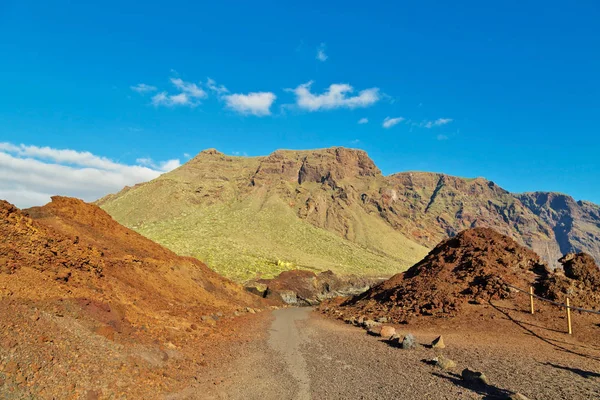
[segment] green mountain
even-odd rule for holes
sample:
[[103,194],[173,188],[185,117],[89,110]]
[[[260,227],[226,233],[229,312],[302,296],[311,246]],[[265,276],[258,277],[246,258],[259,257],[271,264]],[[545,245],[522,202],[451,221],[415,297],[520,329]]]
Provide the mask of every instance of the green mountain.
[[[341,148],[299,151],[279,150],[266,157],[233,157],[211,150],[205,150],[181,167],[152,181],[131,187],[99,200],[98,204],[119,222],[182,255],[197,257],[221,274],[240,281],[259,276],[270,277],[284,270],[298,267],[318,271],[330,269],[341,274],[387,276],[406,269],[426,255],[439,241],[464,229],[480,226],[490,227],[535,250],[552,265],[566,251],[585,251],[600,260],[600,208],[590,203],[576,202],[567,196],[556,194],[546,195],[568,198],[568,208],[556,201],[542,202],[539,194],[514,195],[483,178],[465,179],[434,173],[408,172],[384,177],[364,151]],[[563,224],[567,215],[575,221],[570,228]],[[560,235],[560,229],[569,231]]]

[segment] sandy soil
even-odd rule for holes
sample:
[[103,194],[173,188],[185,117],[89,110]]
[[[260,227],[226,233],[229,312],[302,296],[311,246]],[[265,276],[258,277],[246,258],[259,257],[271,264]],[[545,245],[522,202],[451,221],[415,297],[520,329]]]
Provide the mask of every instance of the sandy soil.
[[[576,315],[575,336],[566,335],[560,328],[560,320],[553,326],[542,325],[544,314],[531,316],[509,304],[498,302],[491,305],[472,307],[462,320],[424,318],[413,324],[396,326],[401,333],[412,332],[421,344],[430,343],[438,334],[443,334],[448,348],[437,351],[457,362],[457,367],[451,371],[445,371],[427,362],[437,355],[435,350],[424,346],[416,350],[403,350],[390,346],[380,338],[367,335],[364,330],[304,309],[284,309],[273,312],[270,324],[266,315],[252,328],[264,333],[240,348],[239,357],[215,369],[210,373],[220,377],[217,385],[213,376],[201,382],[183,398],[236,399],[395,399],[481,399],[507,398],[510,393],[519,392],[532,399],[581,399],[600,398],[600,344],[596,341],[580,340],[600,331],[592,318]],[[485,372],[491,384],[482,388],[470,387],[460,377],[460,372],[467,367]],[[480,313],[483,309],[495,317],[481,320]]]

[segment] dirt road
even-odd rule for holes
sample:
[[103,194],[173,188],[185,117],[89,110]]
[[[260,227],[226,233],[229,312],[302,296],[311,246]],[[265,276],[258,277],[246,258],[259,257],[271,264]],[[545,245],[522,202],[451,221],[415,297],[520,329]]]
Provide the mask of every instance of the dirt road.
[[[178,398],[241,399],[479,399],[506,398],[512,392],[520,392],[532,399],[579,399],[600,398],[600,348],[558,338],[539,340],[539,336],[523,332],[509,319],[498,319],[498,335],[480,334],[475,330],[463,331],[451,325],[434,326],[425,328],[411,327],[411,331],[421,343],[430,342],[441,330],[449,347],[443,350],[444,355],[456,361],[459,367],[449,373],[426,362],[435,356],[434,350],[425,347],[415,350],[403,350],[391,347],[379,338],[368,335],[361,329],[328,319],[306,308],[289,308],[274,311],[267,334],[240,349],[239,358],[231,365],[223,366],[221,371],[213,371],[206,383]],[[484,388],[474,388],[464,384],[459,375],[465,366],[484,371],[492,384]],[[503,330],[511,339],[503,339]]]

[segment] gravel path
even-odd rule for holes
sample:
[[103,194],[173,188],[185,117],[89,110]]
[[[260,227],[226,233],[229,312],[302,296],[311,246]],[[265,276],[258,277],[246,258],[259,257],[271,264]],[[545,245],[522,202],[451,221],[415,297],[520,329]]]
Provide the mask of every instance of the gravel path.
[[[517,333],[509,321],[498,321],[498,332],[486,334],[456,331],[454,327],[447,333],[443,327],[410,328],[421,343],[430,342],[441,329],[448,345],[443,354],[456,361],[459,367],[449,373],[426,362],[435,356],[434,350],[425,347],[415,350],[403,350],[391,347],[379,338],[367,335],[363,330],[322,316],[307,309],[286,308],[274,312],[268,335],[245,346],[238,360],[231,365],[224,366],[217,384],[206,385],[200,389],[202,396],[196,398],[223,399],[484,399],[506,398],[510,392],[520,392],[532,399],[581,399],[600,398],[600,348],[576,345],[578,352],[564,351],[533,335]],[[459,375],[465,366],[484,371],[492,383],[489,387],[476,389],[465,385]],[[511,341],[503,339],[503,329],[510,331]]]

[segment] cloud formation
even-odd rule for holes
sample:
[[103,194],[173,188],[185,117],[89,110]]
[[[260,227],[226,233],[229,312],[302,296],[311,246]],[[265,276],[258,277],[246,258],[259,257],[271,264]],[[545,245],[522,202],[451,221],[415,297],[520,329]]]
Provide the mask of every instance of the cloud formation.
[[216,93],[218,95],[222,95],[229,92],[229,91],[226,87],[222,85],[218,85],[215,80],[214,80],[209,77],[207,80],[206,86],[212,91]]
[[339,108],[351,108],[349,109],[368,107],[380,100],[379,88],[371,88],[359,91],[357,96],[347,96],[354,92],[354,88],[348,84],[332,84],[323,94],[313,94],[310,90],[313,81],[308,82],[300,85],[294,89],[290,89],[296,96],[296,103],[299,108],[310,111],[327,110]]
[[328,58],[328,57],[325,52],[326,45],[325,43],[321,43],[319,47],[317,48],[317,52],[316,59],[322,62],[325,62]]
[[178,94],[170,94],[166,91],[163,91],[157,94],[152,97],[152,104],[155,106],[165,106],[169,107],[184,106],[194,107],[200,104],[200,99],[205,99],[208,95],[205,91],[196,84],[191,82],[186,82],[179,78],[170,78],[171,82],[179,92]]
[[265,116],[271,114],[270,107],[276,99],[276,95],[271,92],[253,92],[246,94],[232,94],[223,96],[223,100],[225,101],[227,107],[239,113],[246,115]]
[[138,93],[143,94],[156,91],[158,89],[154,86],[148,85],[143,83],[139,83],[139,84],[132,86],[130,86],[130,89]]
[[358,122],[358,124],[367,124],[369,122],[368,118],[361,118]]
[[392,127],[398,124],[404,120],[404,118],[402,117],[390,118],[392,117],[386,117],[383,122],[382,125],[383,127],[387,129]]
[[125,186],[143,182],[156,178],[161,174],[176,168],[181,164],[178,159],[155,163],[150,161],[150,166],[138,162],[138,165],[129,165],[116,162],[105,157],[101,157],[88,152],[83,152],[67,149],[21,145],[6,143],[0,143],[0,176],[0,198],[5,199],[21,208],[42,205],[50,201],[52,195],[63,195],[81,198],[87,201],[93,201],[107,194],[117,192]]
[[420,124],[420,126],[429,129],[435,127],[442,126],[450,123],[454,120],[453,119],[447,118],[439,118],[439,119],[432,121],[425,121]]

